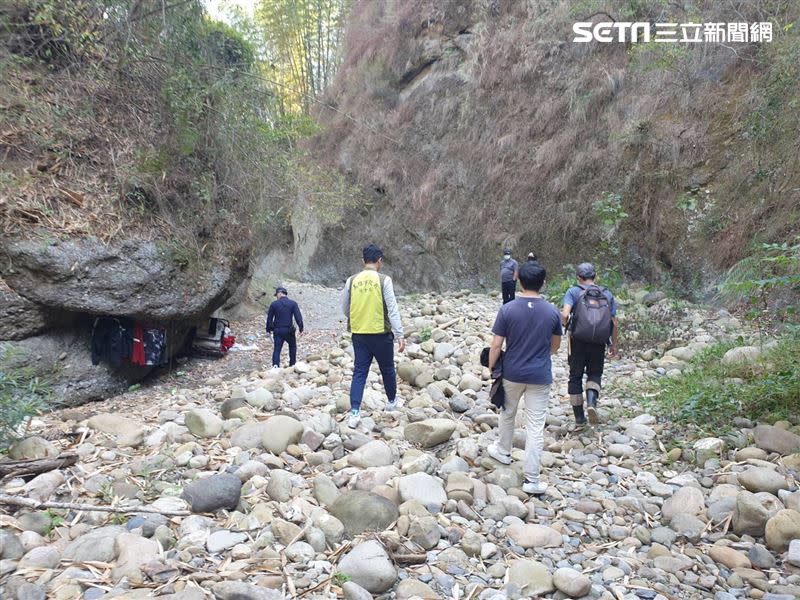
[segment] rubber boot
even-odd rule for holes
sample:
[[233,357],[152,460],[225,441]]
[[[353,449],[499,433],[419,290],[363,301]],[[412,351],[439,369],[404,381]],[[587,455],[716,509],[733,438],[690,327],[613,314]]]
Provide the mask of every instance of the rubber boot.
[[588,422],[584,413],[584,409],[583,405],[576,406],[574,405],[572,406],[573,412],[575,417],[576,425],[580,426],[584,425]]
[[599,396],[599,392],[594,389],[586,389],[586,400],[588,419],[591,424],[599,424],[599,418],[597,410],[597,403]]
[[580,426],[586,424],[587,422],[584,412],[583,401],[584,403],[583,394],[570,394],[570,402],[572,406],[576,421],[576,424]]

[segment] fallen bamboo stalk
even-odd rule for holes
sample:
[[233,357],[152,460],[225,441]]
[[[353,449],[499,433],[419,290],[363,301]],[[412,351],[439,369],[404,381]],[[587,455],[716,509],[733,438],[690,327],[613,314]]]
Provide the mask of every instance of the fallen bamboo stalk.
[[67,453],[59,456],[39,459],[10,460],[0,461],[0,477],[16,476],[16,477],[32,475],[70,466],[75,464],[78,458],[77,454],[71,453]]
[[425,553],[413,554],[398,554],[392,553],[392,557],[396,563],[411,564],[423,564],[427,562],[427,556]]
[[456,317],[456,318],[449,321],[435,328],[435,329],[440,330],[444,330],[461,321],[462,317]]
[[122,507],[66,502],[42,502],[27,498],[4,494],[0,494],[0,505],[6,505],[23,507],[37,509],[47,509],[51,508],[62,509],[130,514],[137,513],[151,513],[160,514],[166,516],[188,516],[192,513],[188,511],[172,510],[164,510],[152,507],[142,506]]

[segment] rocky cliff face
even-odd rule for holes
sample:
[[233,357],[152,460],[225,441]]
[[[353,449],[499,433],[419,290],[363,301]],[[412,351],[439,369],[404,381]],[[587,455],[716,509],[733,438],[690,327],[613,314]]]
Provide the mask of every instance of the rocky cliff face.
[[[347,215],[345,226],[326,232],[312,266],[321,277],[330,278],[331,266],[357,254],[357,246],[370,239],[383,243],[399,276],[409,287],[446,287],[493,282],[501,246],[512,245],[522,255],[532,249],[551,267],[588,258],[645,279],[676,278],[687,288],[700,289],[751,250],[751,240],[782,240],[795,234],[800,182],[792,139],[800,117],[792,105],[798,86],[800,43],[796,28],[779,27],[800,17],[797,3],[744,2],[577,2],[558,0],[539,2],[465,0],[400,2],[361,0],[353,9],[347,34],[344,63],[319,115],[327,128],[312,144],[318,158],[336,166],[367,190],[372,201]],[[774,41],[760,44],[573,44],[574,21],[621,21],[684,22],[774,21]]]

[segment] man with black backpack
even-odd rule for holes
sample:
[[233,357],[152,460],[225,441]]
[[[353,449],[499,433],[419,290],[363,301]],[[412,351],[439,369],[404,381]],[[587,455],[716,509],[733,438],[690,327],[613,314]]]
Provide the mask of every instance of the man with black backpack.
[[599,421],[597,408],[605,357],[606,345],[609,349],[609,356],[615,359],[618,355],[618,327],[614,297],[608,289],[595,285],[596,271],[591,263],[581,263],[576,270],[578,284],[570,288],[565,295],[562,310],[562,317],[565,328],[569,331],[569,354],[568,359],[570,370],[568,385],[568,392],[577,424],[582,425],[588,421],[584,412],[583,380],[584,372],[587,376],[586,391],[586,412],[591,423],[596,425]]

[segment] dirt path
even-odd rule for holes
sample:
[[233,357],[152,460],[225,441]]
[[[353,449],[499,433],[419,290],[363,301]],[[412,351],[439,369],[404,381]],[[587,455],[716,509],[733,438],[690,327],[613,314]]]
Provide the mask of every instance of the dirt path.
[[[148,406],[164,395],[169,395],[174,390],[190,390],[207,384],[209,380],[233,381],[252,372],[270,367],[273,343],[265,330],[265,309],[262,314],[243,320],[232,320],[230,325],[238,342],[224,358],[214,359],[192,357],[179,359],[170,367],[155,375],[125,393],[105,400],[54,412],[54,416],[65,418],[87,417],[97,412],[135,412],[138,407]],[[339,290],[318,285],[296,282],[286,282],[291,297],[299,303],[303,315],[306,332],[298,341],[298,359],[301,360],[335,344],[337,339],[345,330],[345,320],[341,313]],[[282,360],[284,367],[288,362],[288,350],[284,349]]]

